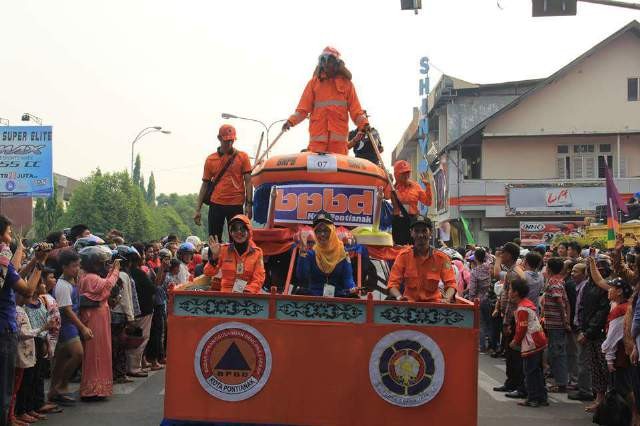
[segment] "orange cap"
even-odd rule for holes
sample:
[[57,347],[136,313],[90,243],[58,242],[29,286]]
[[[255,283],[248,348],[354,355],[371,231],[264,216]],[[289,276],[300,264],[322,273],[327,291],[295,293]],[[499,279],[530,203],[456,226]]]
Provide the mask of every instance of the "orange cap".
[[411,172],[411,167],[409,163],[407,161],[403,160],[398,160],[394,165],[394,174],[397,175],[408,172]]
[[329,46],[328,46],[323,50],[322,55],[331,55],[335,57],[335,58],[339,60],[340,58],[340,54],[338,50],[333,47]]
[[232,141],[236,140],[236,132],[235,128],[231,125],[227,124],[225,124],[220,127],[218,135],[222,140],[227,141]]

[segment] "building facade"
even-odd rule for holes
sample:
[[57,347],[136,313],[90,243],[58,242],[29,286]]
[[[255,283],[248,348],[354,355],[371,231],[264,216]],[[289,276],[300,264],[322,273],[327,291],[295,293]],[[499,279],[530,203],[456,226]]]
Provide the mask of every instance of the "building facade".
[[445,75],[434,91],[429,111],[429,121],[434,149],[435,191],[437,200],[430,210],[436,221],[451,223],[453,244],[463,244],[460,216],[465,216],[478,243],[494,247],[519,236],[520,222],[579,221],[596,214],[596,207],[605,203],[604,175],[605,167],[611,167],[619,191],[626,197],[640,190],[640,102],[638,94],[640,81],[640,23],[633,21],[546,79],[488,85],[475,85],[459,80],[453,80],[448,84]]

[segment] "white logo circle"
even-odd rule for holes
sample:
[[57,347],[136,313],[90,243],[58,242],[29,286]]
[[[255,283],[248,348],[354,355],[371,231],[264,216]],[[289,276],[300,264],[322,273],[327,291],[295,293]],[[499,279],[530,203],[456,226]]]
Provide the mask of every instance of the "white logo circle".
[[216,398],[226,401],[240,401],[248,399],[260,391],[269,379],[272,363],[272,358],[268,342],[258,330],[246,324],[235,322],[229,322],[218,325],[207,332],[200,340],[196,349],[194,364],[195,373],[203,389]]
[[445,366],[443,354],[435,341],[426,335],[416,331],[404,330],[390,333],[383,337],[375,346],[372,351],[369,364],[369,373],[371,384],[380,397],[391,404],[403,407],[412,407],[419,406],[433,399],[439,392],[444,382]]

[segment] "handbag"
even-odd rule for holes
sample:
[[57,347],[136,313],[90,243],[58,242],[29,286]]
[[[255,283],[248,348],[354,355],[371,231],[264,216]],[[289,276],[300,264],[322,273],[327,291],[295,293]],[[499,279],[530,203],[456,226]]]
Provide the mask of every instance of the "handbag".
[[203,201],[203,203],[209,206],[211,205],[211,197],[215,188],[221,179],[235,159],[238,151],[234,149],[234,151],[230,158],[215,178],[207,182],[207,186]]
[[80,296],[79,305],[80,309],[87,309],[96,308],[100,307],[101,303],[102,302],[92,300],[87,297],[83,295]]

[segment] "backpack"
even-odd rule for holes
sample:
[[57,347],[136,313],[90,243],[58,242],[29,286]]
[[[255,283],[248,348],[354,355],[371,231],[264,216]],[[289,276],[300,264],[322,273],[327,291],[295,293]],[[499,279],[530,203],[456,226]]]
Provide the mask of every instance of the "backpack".
[[623,396],[619,394],[615,387],[615,373],[610,375],[610,389],[606,392],[604,400],[598,406],[593,416],[592,422],[599,425],[614,426],[627,426],[631,424],[632,415],[631,414],[631,408]]

